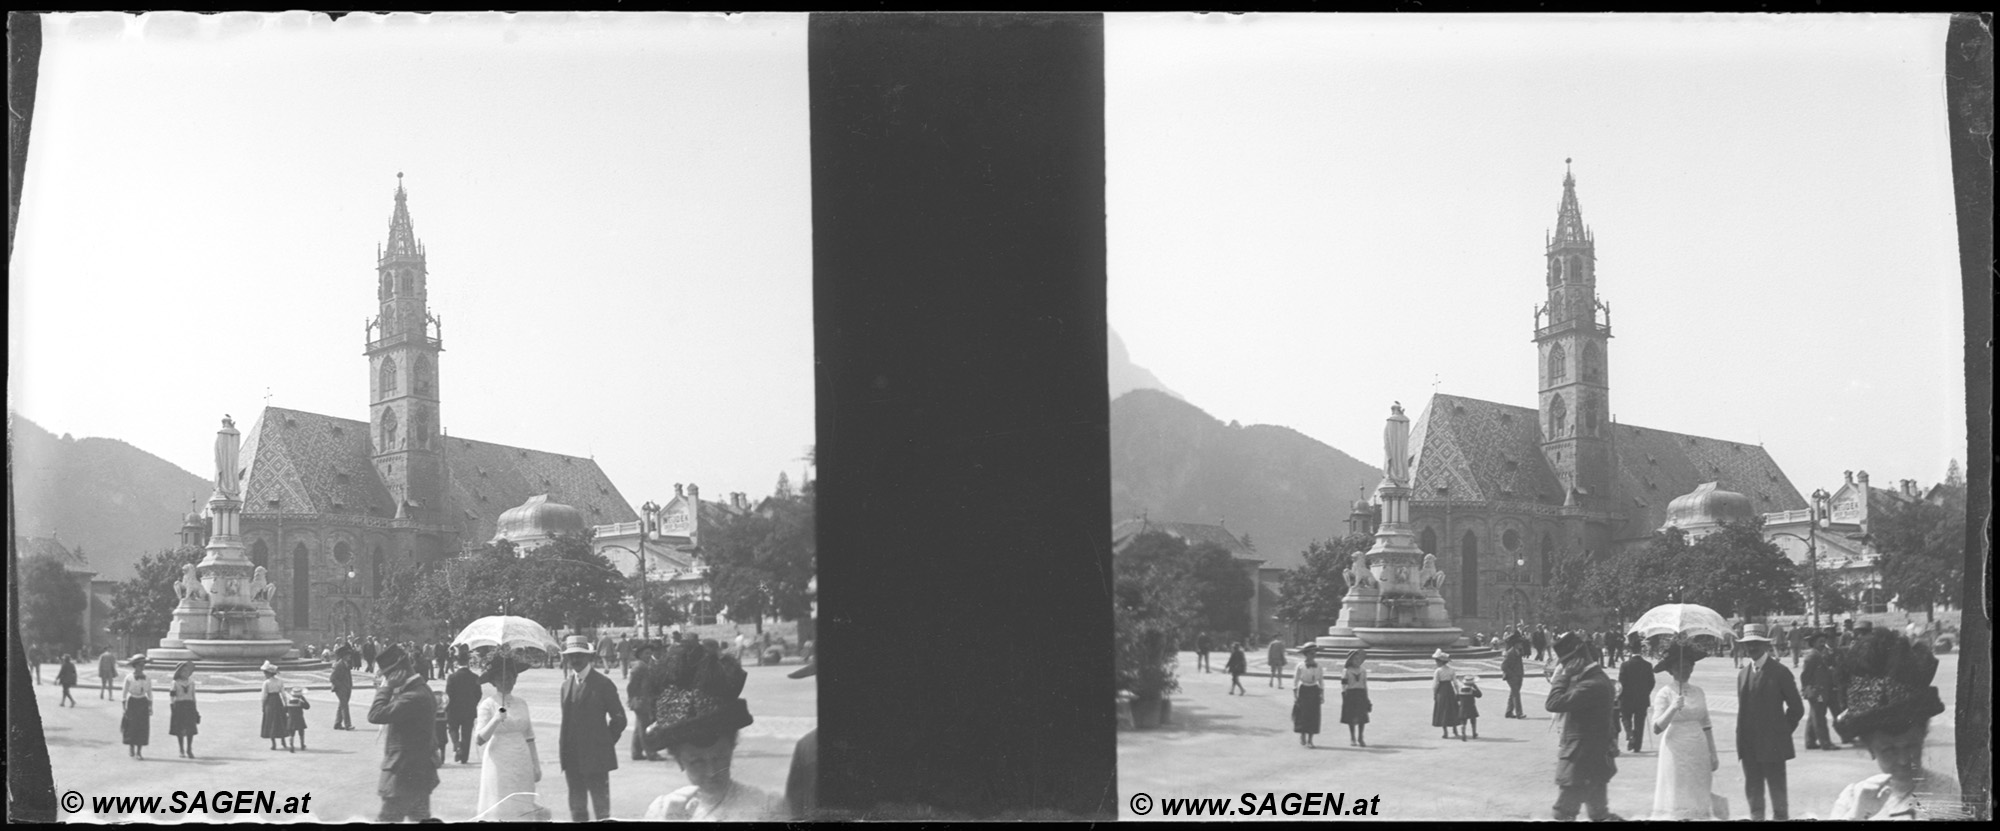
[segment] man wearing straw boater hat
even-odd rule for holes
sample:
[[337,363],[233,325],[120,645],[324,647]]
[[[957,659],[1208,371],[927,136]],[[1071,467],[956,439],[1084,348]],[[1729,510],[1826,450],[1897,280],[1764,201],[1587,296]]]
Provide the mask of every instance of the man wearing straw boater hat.
[[1556,782],[1560,790],[1553,812],[1558,821],[1574,821],[1581,807],[1587,807],[1592,822],[1619,818],[1608,811],[1607,784],[1617,771],[1613,756],[1616,747],[1613,729],[1614,684],[1601,667],[1593,660],[1583,638],[1572,631],[1557,638],[1552,648],[1561,667],[1553,676],[1544,705],[1549,712],[1563,714]]
[[1771,641],[1765,624],[1746,624],[1739,642],[1749,662],[1739,671],[1736,743],[1744,774],[1749,812],[1753,820],[1765,819],[1765,792],[1768,786],[1772,819],[1783,821],[1789,819],[1786,762],[1795,756],[1792,735],[1805,713],[1799,690],[1789,667],[1771,657]]
[[382,804],[379,822],[399,822],[406,819],[423,820],[431,818],[430,797],[439,782],[436,766],[435,722],[437,706],[435,696],[421,676],[416,673],[410,654],[400,646],[390,645],[377,654],[378,675],[376,697],[368,713],[369,723],[385,725],[384,754],[378,791]]
[[573,822],[590,821],[593,806],[597,820],[609,818],[609,772],[618,768],[616,744],[628,724],[614,682],[595,670],[596,652],[588,638],[579,634],[567,637],[562,655],[566,668],[561,694],[561,717],[559,739],[559,760],[567,782],[569,807]]

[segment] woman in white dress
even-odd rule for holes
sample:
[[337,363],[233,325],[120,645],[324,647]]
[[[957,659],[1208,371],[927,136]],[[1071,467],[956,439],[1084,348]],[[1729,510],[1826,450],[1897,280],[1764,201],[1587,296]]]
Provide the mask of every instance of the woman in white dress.
[[1659,685],[1651,701],[1653,732],[1658,735],[1658,762],[1652,819],[1715,819],[1711,780],[1719,764],[1704,690],[1688,682],[1694,663],[1704,655],[1687,644],[1676,644],[1668,648],[1654,669],[1672,676],[1672,683]]
[[548,818],[547,812],[537,803],[537,785],[542,775],[529,706],[524,700],[512,694],[518,675],[532,666],[527,661],[509,656],[500,656],[490,661],[480,680],[493,687],[494,693],[481,699],[475,724],[475,739],[481,750],[481,767],[476,819],[490,821],[530,821]]

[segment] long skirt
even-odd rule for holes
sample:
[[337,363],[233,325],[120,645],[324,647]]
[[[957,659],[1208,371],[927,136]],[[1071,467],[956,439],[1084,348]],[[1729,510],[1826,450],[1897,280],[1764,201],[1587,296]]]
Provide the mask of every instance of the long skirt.
[[1372,707],[1366,688],[1345,690],[1342,695],[1342,704],[1340,714],[1340,721],[1345,724],[1369,724],[1369,711]]
[[126,700],[121,726],[122,743],[128,745],[144,746],[148,744],[150,728],[151,701],[147,699],[134,698]]
[[266,693],[263,701],[262,722],[260,737],[267,739],[279,739],[288,737],[291,731],[282,696],[276,693]]
[[1458,707],[1458,698],[1453,684],[1448,682],[1439,682],[1434,685],[1433,727],[1456,727],[1462,723]]
[[1316,734],[1321,731],[1322,707],[1322,687],[1317,685],[1300,685],[1297,690],[1297,694],[1292,714],[1295,732],[1307,734]]
[[195,736],[198,732],[199,716],[195,700],[180,700],[170,702],[170,715],[169,734],[176,736]]
[[1469,721],[1480,717],[1475,697],[1468,695],[1460,695],[1458,699],[1459,718],[1461,722]]

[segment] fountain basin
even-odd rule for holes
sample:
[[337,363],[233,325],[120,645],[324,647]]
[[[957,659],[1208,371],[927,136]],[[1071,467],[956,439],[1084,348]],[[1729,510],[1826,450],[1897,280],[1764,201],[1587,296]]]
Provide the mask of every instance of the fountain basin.
[[190,639],[183,641],[186,650],[206,660],[234,662],[284,658],[295,646],[288,639],[260,640],[204,640]]
[[1369,628],[1357,627],[1352,630],[1356,639],[1371,648],[1402,649],[1437,648],[1451,646],[1457,643],[1463,635],[1463,630],[1457,627],[1443,628]]

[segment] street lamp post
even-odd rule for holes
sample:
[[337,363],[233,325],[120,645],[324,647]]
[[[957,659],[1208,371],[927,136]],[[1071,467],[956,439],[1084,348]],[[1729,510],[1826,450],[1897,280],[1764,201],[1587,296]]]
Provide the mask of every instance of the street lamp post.
[[647,537],[658,530],[659,504],[649,500],[642,507],[642,518],[638,544],[641,585],[640,594],[642,630],[644,639],[650,641],[652,636],[650,622],[650,584],[645,542]]
[[1817,537],[1820,529],[1830,524],[1830,494],[1821,488],[1812,494],[1809,509],[1809,525],[1805,536],[1784,532],[1773,532],[1771,536],[1785,536],[1800,540],[1808,546],[1808,601],[1815,629],[1820,627],[1821,617],[1818,605],[1818,596],[1820,589],[1817,566]]

